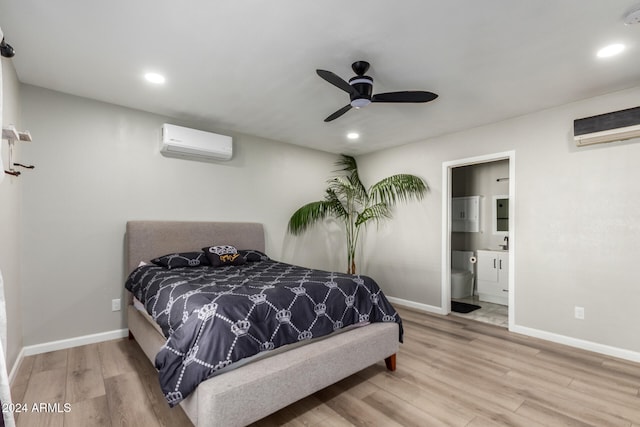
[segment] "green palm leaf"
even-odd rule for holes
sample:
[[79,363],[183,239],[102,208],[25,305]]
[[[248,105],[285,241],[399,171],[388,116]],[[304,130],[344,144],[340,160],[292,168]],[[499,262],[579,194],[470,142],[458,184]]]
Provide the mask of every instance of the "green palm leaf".
[[329,204],[329,208],[334,215],[338,218],[344,218],[348,217],[348,213],[335,191],[331,188],[326,189],[325,201]]
[[364,209],[358,216],[355,223],[356,226],[359,226],[373,220],[373,221],[378,222],[382,220],[391,218],[392,214],[390,207],[385,203],[378,203]]
[[420,178],[416,176],[407,174],[398,174],[386,178],[373,185],[369,191],[370,198],[378,203],[385,203],[393,206],[399,201],[405,202],[412,199],[421,200],[424,196],[427,190],[426,183]]
[[368,199],[368,194],[365,187],[362,183],[359,177],[356,160],[352,157],[347,155],[342,154],[339,160],[335,164],[336,166],[343,167],[335,172],[346,172],[346,176],[349,182],[354,189],[358,194],[359,197],[365,204]]
[[334,202],[328,201],[318,201],[309,203],[303,206],[296,211],[289,220],[288,229],[291,234],[298,235],[305,231],[312,225],[321,220],[325,219],[329,214],[334,212],[335,209]]
[[336,196],[347,211],[355,211],[363,209],[363,201],[360,189],[352,184],[346,177],[340,176],[328,181],[329,188]]

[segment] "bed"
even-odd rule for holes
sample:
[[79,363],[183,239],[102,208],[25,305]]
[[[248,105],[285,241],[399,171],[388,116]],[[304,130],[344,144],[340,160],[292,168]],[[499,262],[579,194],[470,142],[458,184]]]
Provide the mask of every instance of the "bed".
[[[287,346],[282,350],[207,379],[179,403],[195,426],[241,426],[249,424],[371,365],[384,359],[388,369],[395,370],[395,355],[398,349],[400,332],[398,322],[374,323],[310,341],[304,345]],[[127,273],[134,271],[140,262],[173,252],[196,251],[211,245],[231,245],[237,248],[255,249],[264,252],[265,246],[264,228],[259,223],[217,222],[128,221],[126,229],[125,241]],[[128,292],[127,314],[130,337],[136,340],[152,363],[167,341],[148,314],[134,307],[132,294]]]

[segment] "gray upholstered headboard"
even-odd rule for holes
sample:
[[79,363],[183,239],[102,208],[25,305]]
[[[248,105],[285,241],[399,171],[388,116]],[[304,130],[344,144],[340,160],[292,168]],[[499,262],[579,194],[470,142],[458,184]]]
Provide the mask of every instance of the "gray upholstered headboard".
[[185,251],[198,251],[207,246],[228,244],[240,249],[257,249],[261,251],[265,251],[265,239],[263,225],[258,223],[228,222],[194,222],[172,221],[128,221],[126,228],[126,236],[125,240],[127,267],[127,274],[137,267],[140,261],[148,261],[153,258],[174,252]]

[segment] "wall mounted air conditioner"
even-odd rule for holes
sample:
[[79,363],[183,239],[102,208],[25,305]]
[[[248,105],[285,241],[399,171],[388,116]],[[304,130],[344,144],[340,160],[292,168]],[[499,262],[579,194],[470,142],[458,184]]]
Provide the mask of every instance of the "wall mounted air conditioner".
[[160,153],[166,156],[207,161],[214,160],[230,160],[232,157],[232,137],[178,126],[169,124],[163,124],[162,129],[162,135]]
[[577,146],[583,146],[593,144],[617,141],[640,137],[640,107],[627,109],[595,116],[574,120],[574,139]]

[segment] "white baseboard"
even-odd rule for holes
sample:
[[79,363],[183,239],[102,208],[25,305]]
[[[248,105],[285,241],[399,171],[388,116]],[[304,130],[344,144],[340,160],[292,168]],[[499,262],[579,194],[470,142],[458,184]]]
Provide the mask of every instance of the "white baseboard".
[[445,315],[446,314],[442,308],[426,304],[416,302],[408,300],[392,297],[387,296],[387,299],[393,304],[397,304],[397,305],[415,309],[421,311],[432,313]]
[[[627,360],[640,363],[640,352],[633,351],[571,337],[536,329],[518,325],[510,325],[509,331],[577,348]],[[446,315],[443,309],[439,307],[393,297],[386,297],[391,303],[425,312]]]
[[88,335],[45,343],[23,347],[19,353],[9,375],[9,383],[12,384],[23,361],[24,357],[59,350],[85,345],[122,338],[128,336],[128,329],[120,329],[101,333]]
[[561,344],[610,356],[635,362],[640,362],[640,353],[607,345],[584,340],[558,334],[518,325],[512,325],[509,330],[513,332]]
[[83,336],[34,345],[23,347],[24,356],[28,356],[64,349],[100,342],[121,338],[128,336],[128,329],[121,329],[101,333]]
[[9,384],[12,385],[16,375],[21,365],[25,355],[24,352],[24,346],[20,351],[18,355],[8,376]]

